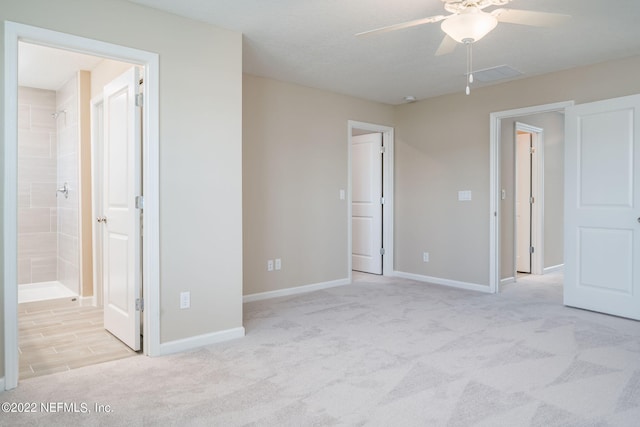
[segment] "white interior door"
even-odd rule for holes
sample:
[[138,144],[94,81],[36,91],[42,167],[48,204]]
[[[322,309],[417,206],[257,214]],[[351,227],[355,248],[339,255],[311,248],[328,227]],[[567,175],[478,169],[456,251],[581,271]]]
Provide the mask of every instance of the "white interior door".
[[382,133],[374,133],[352,137],[352,269],[359,271],[376,274],[382,274],[382,155]]
[[532,135],[529,133],[518,133],[516,136],[516,192],[515,196],[516,228],[516,272],[531,273],[531,218],[531,172],[532,174],[531,149]]
[[569,107],[566,112],[565,185],[565,268],[564,301],[566,305],[640,320],[640,133],[640,95],[631,96]]
[[103,245],[104,327],[135,351],[140,350],[140,311],[136,301],[140,298],[141,273],[140,269],[141,225],[140,211],[135,207],[135,197],[141,194],[140,164],[141,160],[140,120],[135,101],[139,81],[138,70],[134,67],[104,87],[104,133],[103,204],[105,215],[99,219],[104,228]]

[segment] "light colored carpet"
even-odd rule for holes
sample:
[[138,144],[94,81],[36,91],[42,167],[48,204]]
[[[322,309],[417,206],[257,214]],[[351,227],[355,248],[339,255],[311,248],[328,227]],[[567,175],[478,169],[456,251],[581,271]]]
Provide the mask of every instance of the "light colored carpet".
[[352,285],[312,293],[245,304],[246,338],[162,358],[135,357],[23,381],[18,389],[0,394],[0,401],[86,403],[91,411],[95,404],[111,405],[112,413],[0,414],[1,425],[128,425],[305,426],[638,426],[640,418],[640,322],[562,307],[560,275],[548,275],[534,281],[526,279],[505,287],[498,296],[423,284],[406,280],[357,275]]

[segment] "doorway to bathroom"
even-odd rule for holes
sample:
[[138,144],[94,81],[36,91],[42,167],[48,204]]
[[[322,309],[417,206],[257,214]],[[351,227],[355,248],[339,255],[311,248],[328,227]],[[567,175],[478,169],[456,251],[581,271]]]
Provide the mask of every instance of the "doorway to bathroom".
[[[104,260],[103,216],[104,177],[107,171],[103,147],[104,122],[103,93],[115,78],[136,67],[132,64],[28,43],[20,42],[18,49],[18,182],[17,254],[18,268],[19,378],[24,379],[134,355],[140,346],[130,348],[105,329],[105,308],[103,304]],[[118,176],[131,175],[125,170],[118,170]],[[97,216],[101,223],[93,222]]]
[[[17,251],[18,197],[18,61],[19,41],[136,64],[144,70],[145,98],[141,123],[144,130],[140,153],[130,164],[141,178],[141,194],[135,198],[135,211],[140,222],[144,221],[145,239],[132,239],[140,248],[139,256],[133,267],[140,273],[137,284],[144,292],[145,302],[128,293],[124,298],[121,289],[111,292],[110,296],[120,296],[119,302],[126,301],[126,307],[122,307],[121,313],[133,313],[129,320],[130,325],[143,332],[143,354],[150,356],[158,355],[160,351],[159,318],[159,202],[159,55],[154,53],[17,23],[6,21],[4,25],[4,80],[4,137],[3,154],[5,179],[3,185],[3,220],[5,225],[3,234],[4,298],[4,362],[5,368],[4,388],[8,390],[17,387],[19,370],[18,307],[18,255]],[[124,97],[116,97],[116,103]],[[49,70],[52,64],[47,64]]]

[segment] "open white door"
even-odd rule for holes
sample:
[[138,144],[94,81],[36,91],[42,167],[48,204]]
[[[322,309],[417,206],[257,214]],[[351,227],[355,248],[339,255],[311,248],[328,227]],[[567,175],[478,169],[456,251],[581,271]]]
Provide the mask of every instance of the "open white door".
[[532,161],[531,157],[532,137],[531,133],[518,133],[516,136],[516,192],[515,196],[516,230],[516,268],[517,272],[531,273],[531,249],[532,245],[531,232],[532,217],[531,200],[532,193],[531,191]]
[[566,111],[565,186],[565,268],[564,301],[566,305],[615,315],[640,320],[640,100],[640,95],[619,98],[569,107]]
[[104,226],[103,255],[104,318],[104,327],[110,332],[134,350],[140,350],[140,309],[139,305],[141,278],[140,257],[141,240],[140,212],[136,207],[136,196],[141,195],[141,179],[140,175],[141,155],[141,134],[140,117],[136,103],[139,79],[138,70],[134,67],[104,87],[104,135],[103,204],[105,215],[97,220]]
[[359,271],[376,274],[382,274],[382,133],[374,133],[352,137],[352,269]]

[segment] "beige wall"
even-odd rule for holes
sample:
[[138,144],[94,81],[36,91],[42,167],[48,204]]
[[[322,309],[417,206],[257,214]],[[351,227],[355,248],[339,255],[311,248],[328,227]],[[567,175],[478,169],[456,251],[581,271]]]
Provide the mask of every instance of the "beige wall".
[[[122,62],[109,59],[103,59],[91,72],[91,99],[102,95],[104,86],[105,86],[113,80],[127,71],[134,65],[130,63]],[[143,74],[141,70],[141,75]]]
[[[160,282],[160,325],[161,343],[242,326],[242,104],[242,39],[240,34],[118,0],[60,0],[53,3],[47,0],[24,0],[19,2],[3,1],[0,10],[0,21],[9,20],[157,53],[160,57]],[[4,313],[0,307],[0,377],[4,370]],[[190,289],[192,305],[188,310],[179,310],[179,292]],[[0,117],[4,118],[4,104],[0,111]],[[0,96],[7,90],[1,85]]]
[[[347,265],[346,206],[336,195],[347,184],[346,121],[350,119],[395,126],[395,271],[482,285],[489,285],[489,115],[493,112],[570,100],[580,103],[640,92],[639,83],[632,77],[640,65],[640,56],[624,60],[575,69],[474,90],[471,95],[455,94],[395,107],[386,106],[245,74],[243,103],[244,295],[330,281],[345,278]],[[549,267],[562,262],[562,198],[561,141],[553,137],[546,140],[547,155],[553,160],[545,162],[545,173],[548,177],[545,187],[547,224],[544,266]],[[281,271],[267,272],[266,261],[280,257],[284,263]],[[472,190],[472,202],[458,202],[457,196],[459,190]],[[422,254],[430,252],[430,263],[422,263]]]
[[[392,125],[393,110],[390,106],[253,76],[245,75],[243,91],[243,203],[244,241],[244,295],[304,285],[321,283],[348,277],[347,201],[339,199],[339,189],[347,189],[348,171],[348,119],[384,125]],[[267,272],[267,259],[282,258],[282,271]]]
[[93,242],[92,229],[94,222],[92,209],[91,148],[91,72],[84,70],[78,71],[79,95],[79,162],[80,184],[80,225],[80,231],[79,235],[80,241],[80,273],[81,295],[87,297],[94,295],[93,272]]
[[514,248],[514,155],[514,141],[515,123],[518,122],[544,129],[544,146],[542,152],[544,157],[540,159],[544,165],[544,230],[543,234],[544,242],[544,253],[543,268],[553,267],[563,263],[563,229],[564,177],[563,157],[564,145],[564,115],[558,112],[554,112],[504,119],[500,121],[502,126],[500,139],[501,145],[500,151],[501,161],[501,189],[505,189],[506,198],[500,202],[501,215],[500,244],[500,255],[501,279],[512,277],[515,269]]
[[[395,270],[447,279],[489,285],[489,113],[524,107],[571,100],[581,103],[632,94],[640,92],[640,81],[636,78],[640,66],[640,56],[627,59],[553,73],[473,90],[470,96],[464,96],[462,86],[459,94],[449,95],[397,107],[395,119],[396,153]],[[472,202],[457,202],[457,190],[473,190]],[[423,263],[421,257],[423,251],[430,251],[430,263]]]

